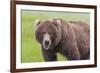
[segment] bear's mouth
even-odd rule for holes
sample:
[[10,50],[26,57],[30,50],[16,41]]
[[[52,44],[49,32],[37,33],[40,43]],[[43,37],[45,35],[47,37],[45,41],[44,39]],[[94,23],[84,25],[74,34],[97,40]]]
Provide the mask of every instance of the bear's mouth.
[[50,48],[47,46],[43,47],[47,50]]
[[45,41],[45,46],[48,47],[49,45],[49,41]]
[[47,42],[47,41],[43,43],[44,50],[45,48],[47,51],[50,47],[50,42]]
[[48,50],[50,48],[50,44],[45,44],[43,45],[46,50]]

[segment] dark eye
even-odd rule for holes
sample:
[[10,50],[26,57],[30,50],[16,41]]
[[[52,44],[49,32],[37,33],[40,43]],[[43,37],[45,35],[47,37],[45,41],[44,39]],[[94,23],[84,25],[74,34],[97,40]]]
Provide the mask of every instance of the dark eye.
[[45,34],[47,32],[42,31],[42,34]]
[[50,31],[49,34],[50,35],[52,36],[52,33]]

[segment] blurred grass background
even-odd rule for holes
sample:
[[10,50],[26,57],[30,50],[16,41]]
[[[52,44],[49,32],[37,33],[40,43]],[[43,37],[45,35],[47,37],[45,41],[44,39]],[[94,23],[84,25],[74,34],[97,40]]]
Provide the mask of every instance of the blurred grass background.
[[[22,19],[21,24],[22,24],[21,27],[21,31],[22,29],[21,34],[22,32],[21,37],[21,62],[24,63],[39,62],[44,62],[44,61],[41,51],[40,44],[36,41],[34,33],[35,32],[34,29],[35,29],[34,24],[36,19],[45,20],[55,18],[57,17],[58,18],[64,19],[66,21],[84,21],[88,23],[89,23],[90,19],[90,14],[88,13],[82,13],[66,12],[58,12],[42,11],[37,11],[25,10],[21,10],[21,21]],[[58,60],[60,61],[64,61],[67,59],[62,56],[63,55],[58,54],[57,53],[58,57]]]

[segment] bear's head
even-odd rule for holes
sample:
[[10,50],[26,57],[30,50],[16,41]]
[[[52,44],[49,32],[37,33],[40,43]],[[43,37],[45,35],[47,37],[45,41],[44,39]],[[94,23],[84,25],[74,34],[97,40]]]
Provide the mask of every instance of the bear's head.
[[61,20],[59,19],[48,19],[50,20],[41,21],[37,20],[39,21],[36,21],[36,27],[35,36],[37,40],[41,45],[44,49],[49,50],[47,49],[52,49],[57,46],[57,45],[59,42],[61,38]]

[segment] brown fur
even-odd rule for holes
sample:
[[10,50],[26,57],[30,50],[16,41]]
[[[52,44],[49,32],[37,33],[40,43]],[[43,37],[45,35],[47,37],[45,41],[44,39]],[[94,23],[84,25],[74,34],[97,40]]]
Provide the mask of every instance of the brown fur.
[[[42,49],[42,50],[45,61],[55,61],[56,59],[56,55],[58,51],[60,53],[69,59],[70,60],[88,59],[89,59],[90,39],[90,32],[89,25],[85,23],[80,21],[75,21],[77,22],[73,21],[67,22],[61,19],[53,19],[51,20],[47,20],[43,22],[41,22],[38,26],[36,30],[36,38],[41,44],[42,45],[42,40],[43,32],[46,32],[47,31],[51,33],[52,35],[52,39],[51,37],[52,43],[50,50],[44,50],[42,46]],[[60,22],[60,23],[56,21],[59,20]]]

